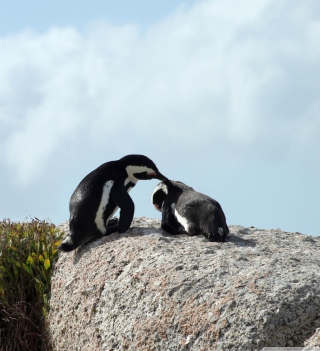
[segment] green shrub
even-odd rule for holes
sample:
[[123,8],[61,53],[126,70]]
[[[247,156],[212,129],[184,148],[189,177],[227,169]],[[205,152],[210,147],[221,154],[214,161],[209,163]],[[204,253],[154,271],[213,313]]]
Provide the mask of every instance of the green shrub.
[[6,220],[0,222],[0,351],[45,350],[50,350],[49,338],[46,332],[46,318],[49,307],[50,281],[54,261],[58,253],[57,249],[61,241],[62,234],[53,224],[33,218],[30,222],[23,223]]

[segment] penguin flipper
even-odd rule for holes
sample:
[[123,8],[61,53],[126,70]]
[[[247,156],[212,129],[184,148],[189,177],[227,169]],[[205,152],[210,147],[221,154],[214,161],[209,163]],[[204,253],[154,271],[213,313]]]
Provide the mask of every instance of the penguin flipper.
[[120,213],[118,225],[118,233],[123,233],[127,231],[130,227],[134,214],[134,205],[133,201],[130,196],[127,192],[126,188],[122,185],[114,186],[116,185],[114,185],[111,191],[111,198],[120,209]]
[[173,235],[178,234],[176,228],[174,228],[171,224],[170,211],[167,209],[169,208],[163,208],[162,213],[162,215],[161,228],[168,233]]
[[172,235],[183,234],[187,234],[187,233],[168,208],[164,208],[162,214],[161,228],[165,231]]

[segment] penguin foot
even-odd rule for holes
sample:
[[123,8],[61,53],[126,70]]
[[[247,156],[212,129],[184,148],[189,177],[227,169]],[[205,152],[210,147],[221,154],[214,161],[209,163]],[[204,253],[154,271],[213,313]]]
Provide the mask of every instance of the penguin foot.
[[117,217],[112,217],[108,222],[107,227],[112,226],[116,224],[118,224],[119,220]]
[[103,235],[105,236],[109,235],[117,231],[118,231],[118,223],[113,225],[108,226],[110,225],[107,226],[107,230],[105,234]]
[[216,235],[218,234],[211,236],[213,235],[209,235],[209,236],[206,234],[204,234],[208,240],[208,241],[213,242],[225,242],[225,236],[224,236]]
[[79,244],[75,242],[69,237],[67,237],[61,244],[58,248],[61,251],[65,252],[69,252],[75,250],[79,245]]

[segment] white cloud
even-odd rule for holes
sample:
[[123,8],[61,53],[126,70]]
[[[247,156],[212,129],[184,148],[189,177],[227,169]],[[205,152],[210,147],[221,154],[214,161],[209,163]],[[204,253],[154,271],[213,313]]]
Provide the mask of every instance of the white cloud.
[[200,152],[212,149],[241,149],[266,157],[287,157],[302,159],[309,168],[315,162],[309,154],[320,155],[319,94],[320,54],[317,44],[320,40],[320,18],[315,15],[316,0],[302,2],[289,0],[277,2],[272,0],[239,2],[229,1],[204,1],[187,11],[179,11],[142,33],[137,26],[115,27],[102,22],[92,25],[82,34],[74,28],[55,28],[42,34],[28,31],[21,34],[0,39],[0,104],[2,164],[15,172],[17,181],[22,184],[32,183],[51,166],[54,160],[70,152],[71,157],[80,157],[90,150],[92,154],[102,154],[113,150],[121,156],[125,150],[146,147],[146,154],[166,152],[180,145],[187,150],[194,148]]

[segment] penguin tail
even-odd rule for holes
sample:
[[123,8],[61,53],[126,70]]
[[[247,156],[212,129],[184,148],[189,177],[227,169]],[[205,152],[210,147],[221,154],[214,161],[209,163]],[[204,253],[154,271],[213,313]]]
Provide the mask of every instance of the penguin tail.
[[61,244],[59,247],[59,250],[64,252],[68,252],[72,251],[78,247],[80,245],[76,243],[69,237],[67,237]]
[[229,229],[227,225],[221,223],[221,225],[217,225],[215,222],[212,226],[206,228],[206,229],[204,232],[205,236],[207,236],[208,240],[212,242],[225,242],[226,238],[229,234]]

